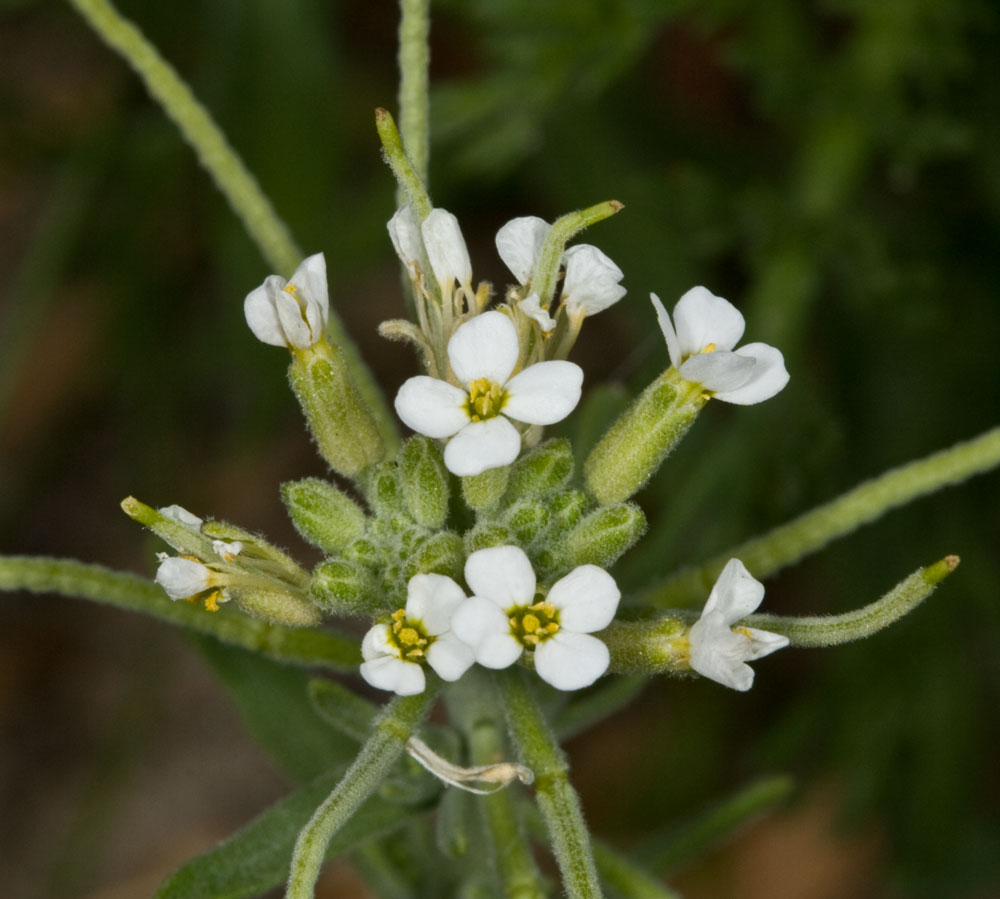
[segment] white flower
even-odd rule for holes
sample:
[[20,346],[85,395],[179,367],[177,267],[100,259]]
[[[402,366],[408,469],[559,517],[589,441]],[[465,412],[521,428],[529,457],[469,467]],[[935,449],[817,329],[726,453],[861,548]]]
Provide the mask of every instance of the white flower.
[[422,665],[425,660],[445,681],[456,681],[474,662],[471,650],[450,631],[449,624],[453,611],[466,598],[462,589],[451,578],[437,574],[418,574],[409,580],[406,606],[393,614],[391,624],[377,624],[368,631],[362,642],[363,663],[360,667],[361,676],[372,686],[402,695],[419,694],[425,689],[425,676]]
[[788,638],[767,631],[746,627],[731,628],[733,624],[757,609],[764,597],[764,587],[749,572],[739,559],[731,559],[724,568],[712,590],[699,619],[692,627],[689,635],[691,668],[706,677],[737,690],[748,691],[752,685],[755,672],[744,662],[760,658],[788,645]]
[[222,558],[225,562],[232,562],[234,558],[242,552],[244,544],[240,541],[227,542],[217,539],[212,541],[213,551]]
[[536,425],[550,425],[565,418],[579,402],[583,373],[579,366],[565,361],[548,361],[532,365],[510,378],[520,353],[515,325],[501,312],[490,311],[468,320],[455,331],[448,344],[448,355],[453,372],[465,389],[428,376],[412,377],[403,384],[395,398],[395,408],[403,422],[416,431],[432,438],[452,438],[445,449],[444,460],[448,469],[458,475],[473,475],[514,462],[521,448],[521,436],[509,419]]
[[244,301],[244,311],[247,322],[256,337],[264,343],[292,348],[308,349],[321,339],[328,317],[329,307],[325,257],[320,253],[304,259],[288,282],[276,275],[268,276],[262,285],[249,293]]
[[174,504],[169,506],[158,509],[159,514],[191,531],[199,533],[203,522],[203,520],[179,505]]
[[[612,305],[625,295],[626,289],[620,285],[623,274],[616,264],[600,250],[590,245],[577,245],[566,250],[561,261],[566,271],[560,300],[565,304],[567,315],[577,320],[595,314]],[[538,263],[545,239],[551,227],[546,221],[534,216],[514,218],[501,227],[496,236],[496,247],[501,258],[522,286],[527,283]],[[549,316],[547,307],[542,306],[536,293],[519,302],[519,308],[538,322],[543,331],[552,331],[556,322]]]
[[748,344],[737,350],[732,350],[743,335],[745,324],[742,314],[728,301],[715,295],[699,285],[686,292],[674,307],[673,323],[655,293],[651,297],[673,366],[685,380],[701,384],[719,400],[742,405],[755,404],[775,396],[789,381],[781,351],[764,343]]
[[189,598],[210,588],[215,582],[213,573],[202,563],[182,557],[169,557],[161,554],[155,581],[162,586],[169,597],[173,600]]
[[410,206],[406,205],[396,212],[387,224],[391,240],[398,256],[413,274],[419,269],[421,257],[421,241],[426,251],[427,257],[442,294],[449,294],[454,282],[471,292],[472,269],[469,254],[456,217],[451,213],[441,208],[434,208],[419,226]]
[[593,565],[580,566],[555,583],[544,597],[536,593],[536,578],[527,555],[519,547],[503,546],[480,550],[469,556],[465,568],[466,579],[474,595],[462,603],[452,616],[451,628],[456,636],[471,646],[477,662],[485,667],[500,669],[513,664],[526,648],[533,651],[535,669],[541,678],[560,690],[574,690],[588,686],[605,672],[609,663],[609,653],[605,643],[590,634],[604,628],[612,621],[621,595],[612,577],[605,570]]

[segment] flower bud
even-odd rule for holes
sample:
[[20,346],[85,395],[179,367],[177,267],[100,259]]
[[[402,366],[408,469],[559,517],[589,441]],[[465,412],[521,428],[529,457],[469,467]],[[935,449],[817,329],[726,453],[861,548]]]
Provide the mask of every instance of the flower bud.
[[283,501],[296,529],[305,540],[328,553],[337,553],[353,540],[363,534],[366,522],[365,514],[358,504],[328,481],[314,478],[282,483],[281,493]]
[[326,612],[336,615],[354,615],[369,614],[380,606],[375,580],[369,571],[358,563],[341,558],[330,558],[319,564],[313,572],[313,579],[309,590],[312,600]]
[[465,534],[463,539],[466,555],[481,549],[498,546],[511,545],[515,543],[514,535],[509,528],[503,525],[491,522],[481,522]]
[[560,493],[550,499],[547,503],[550,518],[549,537],[554,538],[559,536],[575,526],[582,518],[589,504],[588,497],[580,490],[569,490]]
[[295,351],[289,370],[289,380],[302,408],[320,453],[333,470],[345,476],[352,477],[384,457],[384,446],[371,413],[363,403],[350,378],[340,350],[322,341],[310,349]]
[[367,471],[363,484],[366,498],[374,510],[377,517],[387,519],[400,517],[400,513],[405,512],[403,489],[399,481],[397,466],[395,462],[381,462]]
[[509,472],[509,466],[504,466],[488,469],[478,474],[462,477],[462,491],[466,504],[471,508],[478,511],[484,511],[496,506],[507,488]]
[[517,543],[522,546],[531,543],[549,525],[550,513],[545,504],[534,501],[526,501],[513,504],[503,517],[503,522],[512,532],[515,536]]
[[559,556],[567,569],[588,563],[607,568],[638,540],[646,528],[645,515],[639,507],[632,504],[623,503],[618,505],[596,509],[584,518],[566,535]]
[[449,499],[449,485],[441,451],[436,442],[418,434],[405,442],[399,458],[399,466],[403,496],[406,507],[415,521],[422,526],[435,530],[443,526],[447,516]]
[[566,485],[573,473],[574,463],[571,446],[566,439],[553,439],[544,442],[520,458],[511,468],[507,494],[511,500],[537,499],[559,490]]
[[403,569],[403,576],[408,580],[416,574],[431,573],[445,575],[454,579],[461,578],[465,557],[463,541],[458,534],[447,531],[441,531],[424,540],[408,557]]
[[672,369],[668,369],[649,385],[618,419],[592,450],[584,464],[584,473],[587,485],[600,504],[607,505],[626,500],[641,488],[685,434],[707,400],[699,386],[686,382]]

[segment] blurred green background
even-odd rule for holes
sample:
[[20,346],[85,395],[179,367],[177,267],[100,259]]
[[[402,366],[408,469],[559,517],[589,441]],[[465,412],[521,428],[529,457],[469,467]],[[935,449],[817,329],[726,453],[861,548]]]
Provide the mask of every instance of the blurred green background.
[[[477,274],[501,290],[509,278],[491,245],[496,228],[515,214],[548,217],[613,197],[627,209],[586,234],[624,269],[629,295],[586,327],[575,352],[591,388],[610,378],[634,394],[667,363],[646,296],[653,289],[670,305],[691,285],[704,284],[745,311],[748,337],[782,348],[793,380],[775,401],[747,409],[713,405],[641,499],[654,528],[619,569],[629,589],[783,521],[881,471],[988,429],[1000,411],[1000,312],[1000,8],[978,0],[768,0],[546,0],[443,0],[432,9],[432,197],[461,219]],[[285,354],[255,342],[242,320],[242,297],[269,272],[188,149],[127,69],[63,2],[3,0],[0,24],[0,552],[66,555],[152,575],[156,547],[117,508],[127,494],[261,529],[311,562],[284,516],[278,482],[321,472],[284,379]],[[671,880],[690,897],[995,896],[1000,892],[1000,770],[996,764],[1000,699],[1000,475],[992,474],[896,512],[769,582],[765,610],[794,614],[837,612],[869,602],[919,566],[958,552],[963,565],[926,607],[871,641],[829,651],[788,651],[759,664],[756,687],[745,697],[704,682],[656,682],[627,710],[568,746],[593,830],[624,847],[766,772],[791,772],[800,784],[792,803]],[[283,794],[286,782],[254,745],[199,654],[165,626],[71,600],[5,597],[0,610],[3,842],[5,896],[146,896],[161,875]],[[333,300],[390,395],[416,368],[410,351],[377,338],[376,324],[401,312],[399,273],[385,231],[395,192],[372,126],[375,106],[395,107],[395,4],[293,0],[121,2],[215,115],[307,252],[326,252]],[[366,895],[353,876],[338,867],[328,895]]]

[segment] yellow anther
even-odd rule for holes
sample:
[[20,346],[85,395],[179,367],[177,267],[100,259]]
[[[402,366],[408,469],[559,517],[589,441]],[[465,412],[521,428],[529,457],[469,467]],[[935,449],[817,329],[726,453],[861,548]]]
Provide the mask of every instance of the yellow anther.
[[283,289],[284,291],[288,293],[294,297],[298,300],[297,291],[297,286],[289,282]]
[[522,639],[526,643],[532,645],[537,645],[539,642],[539,637],[533,634],[525,634]]
[[529,613],[522,618],[522,626],[526,634],[532,634],[540,628],[541,623],[538,617]]
[[420,637],[416,629],[412,627],[405,627],[399,632],[398,636],[401,643],[406,646],[412,646],[419,645]]
[[550,634],[556,634],[560,629],[560,625],[553,621],[549,623],[545,626],[545,630]]
[[392,617],[396,622],[400,621],[405,618],[405,609],[400,609],[392,613]]
[[500,412],[506,399],[506,394],[502,387],[486,377],[473,380],[469,385],[468,411],[471,419],[476,422],[494,417]]
[[206,611],[213,612],[219,611],[219,607],[218,603],[219,593],[218,591],[213,591],[207,595],[204,600],[204,606]]
[[745,627],[738,627],[733,629],[733,631],[742,635],[752,640],[753,636],[749,629]]
[[716,343],[713,342],[706,345],[701,352],[704,353],[710,353],[715,351],[717,347]]

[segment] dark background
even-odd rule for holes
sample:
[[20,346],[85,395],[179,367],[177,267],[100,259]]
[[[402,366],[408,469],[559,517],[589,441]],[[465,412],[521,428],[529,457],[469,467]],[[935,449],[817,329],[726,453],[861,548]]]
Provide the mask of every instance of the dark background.
[[[1000,229],[1000,14],[995,4],[968,0],[662,2],[658,0],[445,0],[434,7],[431,195],[461,219],[477,275],[502,288],[509,278],[491,246],[494,231],[513,215],[554,216],[608,198],[627,208],[586,235],[626,271],[627,298],[587,326],[574,354],[592,387],[610,378],[634,394],[668,361],[645,295],[653,289],[669,304],[699,282],[744,310],[748,337],[780,346],[793,379],[776,400],[748,409],[713,404],[641,500],[654,528],[619,568],[630,589],[782,521],[885,469],[977,434],[996,423]],[[256,343],[242,319],[242,297],[269,272],[190,152],[132,75],[63,3],[3,0],[0,24],[0,552],[64,555],[152,575],[156,546],[117,508],[127,494],[260,529],[311,562],[287,521],[276,490],[281,480],[322,473],[284,380],[285,353]],[[593,830],[622,846],[767,772],[791,772],[800,785],[791,803],[672,880],[688,897],[996,896],[1000,890],[998,501],[1000,478],[994,473],[895,513],[769,581],[765,610],[801,614],[842,611],[871,601],[916,568],[954,551],[963,565],[926,606],[872,641],[827,651],[787,651],[757,665],[757,685],[744,697],[707,682],[656,682],[626,711],[569,745]],[[200,655],[167,626],[68,599],[6,596],[0,607],[1,894],[34,898],[147,896],[165,872],[233,829],[287,790],[287,782],[254,744]],[[416,368],[410,351],[377,338],[376,325],[402,310],[398,270],[385,231],[395,191],[372,125],[375,106],[395,107],[395,5],[294,0],[121,3],[208,105],[307,252],[326,252],[333,301],[390,395]],[[329,895],[365,895],[351,873],[337,865]]]

